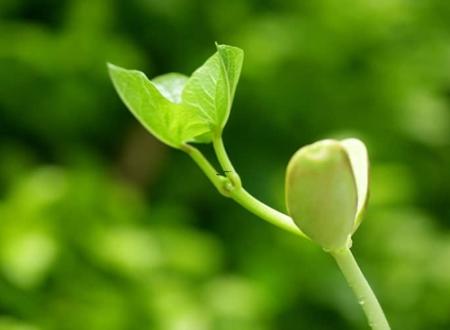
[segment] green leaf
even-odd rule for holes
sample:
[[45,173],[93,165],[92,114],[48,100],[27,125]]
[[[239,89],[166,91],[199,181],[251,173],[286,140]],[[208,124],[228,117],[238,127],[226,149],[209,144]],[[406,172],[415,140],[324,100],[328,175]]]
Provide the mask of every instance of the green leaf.
[[[244,54],[242,50],[238,48],[225,45],[220,45],[216,44],[218,52],[221,58],[225,72],[227,76],[230,97],[232,103],[241,72],[244,56]],[[231,102],[229,106],[231,109]]]
[[224,45],[217,45],[217,52],[212,56],[189,77],[178,73],[170,73],[155,78],[151,81],[141,72],[133,70],[128,70],[109,64],[109,71],[115,87],[121,98],[130,110],[141,123],[145,127],[154,135],[165,143],[179,149],[185,142],[196,142],[207,143],[212,141],[213,135],[220,135],[227,121],[241,70],[243,59],[243,51],[235,47]]
[[217,45],[217,52],[212,56],[200,67],[195,71],[187,82],[183,91],[182,96],[183,103],[187,104],[197,110],[212,126],[216,134],[220,134],[228,119],[235,91],[242,67],[243,59],[243,51],[235,47],[224,45]]
[[354,232],[362,221],[362,217],[368,200],[369,182],[369,162],[367,149],[362,141],[354,138],[341,140],[341,143],[345,149],[350,160],[356,184],[358,197],[358,202],[355,222],[354,227]]
[[184,76],[177,74],[172,74],[166,75],[156,78],[154,83],[149,80],[142,72],[134,70],[127,70],[111,64],[108,64],[110,75],[114,85],[119,95],[128,108],[146,129],[163,142],[175,148],[179,148],[185,143],[193,140],[197,137],[210,131],[210,124],[196,111],[194,111],[189,107],[184,106],[179,103],[182,89],[186,82]]
[[181,98],[182,92],[187,81],[188,81],[189,77],[179,73],[169,73],[153,78],[152,81],[163,96],[170,101],[177,104],[181,103],[182,99]]
[[354,220],[357,209],[357,190],[351,164],[346,151],[340,141],[324,140],[302,148],[293,156],[288,165],[286,179],[286,201],[288,212],[301,230],[309,237],[325,249],[330,251],[340,249],[348,245],[350,237],[353,231]]

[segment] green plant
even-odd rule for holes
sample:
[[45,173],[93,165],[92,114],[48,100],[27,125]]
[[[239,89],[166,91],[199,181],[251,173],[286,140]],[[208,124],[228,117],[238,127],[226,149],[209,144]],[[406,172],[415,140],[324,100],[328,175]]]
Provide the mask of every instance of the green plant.
[[[313,240],[334,257],[367,316],[371,329],[385,330],[390,328],[379,303],[350,251],[352,235],[360,223],[367,202],[368,182],[368,156],[364,144],[357,139],[335,140],[324,140],[302,148],[294,155],[288,165],[286,177],[286,202],[289,216],[280,212],[259,201],[244,189],[240,178],[226,152],[222,138],[222,133],[228,119],[243,61],[243,51],[235,47],[217,44],[217,52],[213,55],[189,77],[178,73],[170,73],[149,80],[142,72],[124,69],[108,63],[110,74],[115,87],[122,100],[143,126],[160,140],[170,146],[186,152],[198,165],[221,194],[234,200],[248,210],[263,219],[298,236]],[[224,174],[220,175],[203,154],[191,143],[212,143],[216,156]]]

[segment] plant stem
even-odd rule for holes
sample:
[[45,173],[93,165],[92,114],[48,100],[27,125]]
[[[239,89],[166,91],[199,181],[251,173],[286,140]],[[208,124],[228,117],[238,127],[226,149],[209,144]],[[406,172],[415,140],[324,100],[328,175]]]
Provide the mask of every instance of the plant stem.
[[370,327],[374,330],[390,330],[390,327],[382,309],[375,295],[353,256],[349,248],[346,248],[341,250],[330,252],[335,259],[349,285],[355,294],[367,317]]
[[227,188],[227,184],[229,184],[229,180],[222,176],[218,174],[216,170],[205,157],[198,149],[188,144],[182,146],[182,150],[186,152],[194,161],[200,168],[205,174],[222,195],[229,197],[229,193]]
[[249,211],[262,219],[271,223],[289,232],[296,234],[305,238],[307,238],[303,232],[296,226],[291,217],[272,208],[263,203],[257,199],[247,192],[244,188],[241,187],[230,192],[231,196],[230,197],[238,203]]
[[[190,145],[184,145],[183,150],[193,159],[219,191],[223,195],[232,199],[252,213],[266,221],[267,221],[285,230],[303,237],[306,237],[289,216],[274,209],[261,202],[250,194],[241,186],[236,186],[232,183],[231,179],[217,174],[217,172],[210,163],[198,149]],[[222,149],[224,152],[223,143],[222,145]]]
[[[183,146],[182,150],[189,154],[221,194],[232,199],[249,211],[264,220],[287,231],[295,234],[304,238],[308,238],[295,224],[291,217],[268,206],[257,199],[250,194],[241,186],[241,182],[228,157],[221,138],[214,140],[214,147],[219,161],[227,176],[219,175],[216,170],[199,150],[192,146],[187,144]],[[345,278],[355,294],[366,315],[372,330],[390,330],[390,327],[379,303],[375,295],[360,269],[349,248],[336,251],[330,251],[330,253],[335,259]]]
[[224,145],[223,140],[221,136],[220,136],[213,139],[213,146],[218,160],[225,174],[230,180],[232,184],[236,187],[240,187],[242,185],[241,180],[239,176],[235,170],[229,158]]

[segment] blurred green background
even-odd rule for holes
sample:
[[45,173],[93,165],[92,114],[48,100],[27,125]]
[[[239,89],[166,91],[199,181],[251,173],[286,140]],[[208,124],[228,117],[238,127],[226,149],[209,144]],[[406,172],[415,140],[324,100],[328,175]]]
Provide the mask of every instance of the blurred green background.
[[372,163],[372,191],[367,217],[354,238],[353,249],[395,329],[450,330],[450,0],[220,0],[216,1],[186,0],[0,0],[0,330],[226,330],[367,329],[365,318],[332,259],[317,247],[258,220],[237,205],[219,195],[188,156],[164,146],[144,131],[119,100],[106,73],[105,61],[142,70],[151,76],[173,71],[189,74],[215,51],[214,41],[240,46],[246,54],[242,76],[224,139],[247,189],[272,206],[284,210],[283,193],[285,164],[298,147],[322,138],[356,136],[367,143]]

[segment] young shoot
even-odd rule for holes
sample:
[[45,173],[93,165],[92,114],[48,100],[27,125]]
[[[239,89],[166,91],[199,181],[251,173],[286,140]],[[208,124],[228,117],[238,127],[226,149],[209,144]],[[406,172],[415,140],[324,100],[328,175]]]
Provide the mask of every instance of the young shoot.
[[[189,77],[179,73],[170,73],[149,80],[141,71],[125,69],[108,63],[109,72],[117,92],[124,103],[142,125],[161,142],[188,154],[222,195],[232,199],[257,216],[287,231],[315,242],[334,258],[361,305],[372,330],[389,330],[390,326],[376,297],[365,278],[351,252],[351,238],[361,222],[368,195],[368,155],[364,143],[354,138],[342,140],[324,140],[299,149],[288,163],[286,177],[286,202],[288,215],[276,210],[257,199],[244,189],[241,179],[228,156],[222,138],[222,133],[228,119],[243,63],[243,51],[236,47],[216,44],[217,51]],[[223,175],[217,175],[218,171],[196,147],[196,143],[212,144]]]

